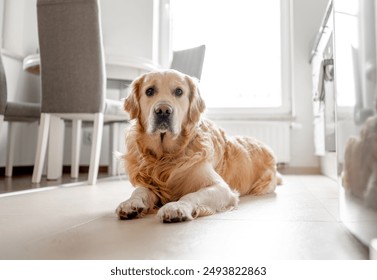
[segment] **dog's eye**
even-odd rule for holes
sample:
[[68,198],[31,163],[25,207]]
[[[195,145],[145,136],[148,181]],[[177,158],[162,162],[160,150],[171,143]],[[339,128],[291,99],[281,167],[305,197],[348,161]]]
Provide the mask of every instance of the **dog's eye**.
[[180,96],[183,94],[183,90],[181,88],[177,88],[177,90],[176,88],[174,94],[179,97]]
[[153,96],[155,91],[154,88],[150,87],[152,88],[148,88],[145,93],[148,97]]

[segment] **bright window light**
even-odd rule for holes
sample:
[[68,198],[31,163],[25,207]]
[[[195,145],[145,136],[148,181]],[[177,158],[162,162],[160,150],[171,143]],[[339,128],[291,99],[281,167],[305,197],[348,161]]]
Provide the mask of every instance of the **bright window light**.
[[206,44],[206,52],[200,86],[202,94],[206,101],[207,107],[217,108],[221,107],[238,108],[274,108],[282,106],[281,26],[281,1],[277,0],[252,1],[245,0],[171,0],[172,24],[172,42],[173,50],[179,50],[194,47],[202,44]]
[[336,66],[335,76],[336,74],[336,80],[343,82],[337,83],[337,105],[341,107],[351,107],[355,105],[355,94],[350,94],[350,91],[354,93],[357,90],[355,86],[355,75],[360,75],[360,73],[355,72],[355,62],[353,58],[352,48],[358,49],[358,21],[357,17],[349,14],[337,13],[335,15],[336,21],[335,40]]

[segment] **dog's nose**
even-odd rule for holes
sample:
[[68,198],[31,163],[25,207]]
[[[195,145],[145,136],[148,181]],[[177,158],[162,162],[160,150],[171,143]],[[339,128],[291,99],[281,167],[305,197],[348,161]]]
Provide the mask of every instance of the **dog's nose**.
[[158,104],[154,109],[155,114],[158,116],[162,117],[166,117],[170,116],[173,112],[173,108],[169,105],[167,104]]

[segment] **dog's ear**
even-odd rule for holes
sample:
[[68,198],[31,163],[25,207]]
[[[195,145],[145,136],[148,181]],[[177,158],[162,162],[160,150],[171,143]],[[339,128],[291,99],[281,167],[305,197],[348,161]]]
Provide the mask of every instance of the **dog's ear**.
[[143,82],[144,78],[145,75],[142,75],[134,80],[131,84],[130,87],[130,92],[128,96],[126,98],[124,102],[124,110],[129,113],[131,119],[135,119],[139,117],[140,112],[139,97],[140,99],[139,94],[140,88]]
[[205,108],[206,108],[205,103],[200,94],[198,86],[198,81],[190,76],[186,76],[186,79],[189,85],[190,89],[190,97],[189,95],[190,105],[188,115],[189,122],[190,121],[194,123],[197,123],[200,119],[201,114],[204,112]]

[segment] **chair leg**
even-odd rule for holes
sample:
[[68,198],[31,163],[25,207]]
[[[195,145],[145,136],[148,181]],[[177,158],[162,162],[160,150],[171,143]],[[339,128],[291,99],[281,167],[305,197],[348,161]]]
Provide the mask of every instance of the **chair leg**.
[[34,183],[38,183],[41,181],[41,177],[43,169],[46,154],[48,138],[50,123],[51,114],[42,113],[41,115],[39,128],[38,135],[38,139],[36,153],[34,168],[33,172],[32,181]]
[[2,129],[4,122],[4,115],[0,115],[0,138],[1,140],[1,135]]
[[109,145],[109,167],[108,174],[113,176],[117,175],[118,167],[118,161],[115,155],[116,152],[119,152],[119,123],[114,122],[110,124],[110,128],[109,137],[110,138]]
[[101,147],[102,140],[103,124],[104,117],[103,113],[97,113],[96,115],[95,113],[94,125],[93,138],[91,152],[90,160],[89,173],[88,180],[90,185],[95,185],[97,180],[98,174],[99,163]]
[[2,128],[4,121],[4,115],[0,115],[0,136],[1,134]]
[[5,176],[10,177],[12,177],[13,167],[14,159],[15,139],[15,124],[12,122],[8,122],[8,127],[7,146],[6,165],[5,172]]
[[64,120],[57,116],[51,115],[50,119],[49,140],[47,162],[47,180],[56,180],[62,177],[64,148],[64,135],[65,125]]
[[78,178],[79,172],[80,151],[81,145],[82,124],[82,120],[73,120],[72,123],[72,145],[71,166],[71,178]]

